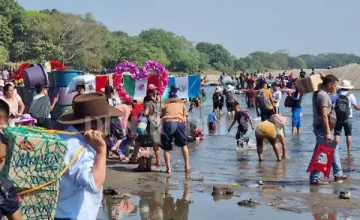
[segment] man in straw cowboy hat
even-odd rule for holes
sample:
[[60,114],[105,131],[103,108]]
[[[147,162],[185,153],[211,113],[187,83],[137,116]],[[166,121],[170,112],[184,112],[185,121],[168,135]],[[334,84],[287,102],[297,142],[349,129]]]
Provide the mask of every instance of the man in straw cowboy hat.
[[182,148],[182,153],[184,158],[185,164],[185,173],[190,171],[189,159],[189,155],[187,145],[187,141],[188,139],[186,131],[186,126],[187,118],[188,114],[187,109],[182,100],[178,98],[171,98],[164,101],[165,107],[163,108],[162,117],[163,121],[161,137],[162,148],[164,151],[164,156],[167,170],[165,171],[169,174],[171,174],[170,153],[172,149],[172,141],[178,146]]
[[96,219],[97,214],[101,204],[102,196],[102,188],[105,181],[106,165],[106,144],[104,140],[105,133],[108,128],[104,125],[109,125],[111,117],[122,117],[121,112],[115,108],[108,105],[105,95],[100,93],[88,93],[75,98],[73,104],[73,109],[63,114],[58,120],[62,125],[69,125],[68,131],[77,133],[72,135],[59,135],[68,142],[68,150],[64,160],[66,164],[79,153],[83,145],[85,147],[71,165],[68,171],[61,177],[57,211],[56,210],[55,219]]
[[354,88],[349,80],[342,80],[341,84],[337,87],[341,89],[337,93],[332,96],[332,102],[335,103],[335,108],[337,119],[336,125],[334,130],[334,134],[337,142],[339,143],[342,130],[344,128],[346,139],[347,147],[349,152],[351,149],[352,123],[353,112],[352,109],[360,110],[360,105],[357,104],[355,95],[348,91]]

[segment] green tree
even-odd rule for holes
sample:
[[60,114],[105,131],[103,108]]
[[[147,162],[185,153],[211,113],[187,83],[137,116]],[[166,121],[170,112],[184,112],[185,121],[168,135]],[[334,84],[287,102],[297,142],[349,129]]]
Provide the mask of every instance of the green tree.
[[167,65],[170,63],[165,53],[159,48],[157,48],[145,42],[139,37],[129,37],[122,43],[120,51],[120,57],[117,58],[118,62],[127,60],[135,63],[139,66],[143,65],[146,61],[151,60],[155,60],[162,63],[163,65]]
[[37,11],[27,11],[25,15],[24,24],[24,28],[23,32],[27,37],[22,40],[15,41],[13,45],[14,50],[13,55],[13,60],[18,61],[30,60],[36,62],[43,62],[47,60],[53,59],[57,59],[62,52],[61,48],[53,43],[51,33],[52,27],[50,22],[51,16],[47,14],[41,13]]
[[208,55],[204,53],[200,53],[200,60],[199,69],[202,70],[206,70],[210,69],[209,61],[209,57]]
[[229,51],[228,51],[221,45],[217,44],[213,44],[204,42],[201,42],[197,44],[196,49],[202,53],[204,53],[208,55],[209,59],[209,64],[214,68],[223,72],[225,68],[227,71],[232,70],[232,69],[234,65],[234,60],[231,55]]
[[167,66],[170,71],[183,72],[197,72],[199,67],[200,61],[200,53],[196,49],[192,43],[184,38],[185,37],[178,36],[171,32],[166,31],[161,29],[149,29],[141,32],[139,36],[141,39],[155,47],[162,49],[171,63]]
[[10,27],[9,22],[7,18],[1,15],[0,16],[0,45],[7,47],[9,47],[11,44],[13,40],[13,33],[11,28]]
[[62,48],[62,52],[61,59],[67,64],[86,66],[89,68],[101,68],[104,59],[106,54],[106,47],[108,40],[108,31],[106,27],[94,20],[90,14],[86,14],[85,16],[76,15],[69,13],[56,13],[51,16],[52,36],[54,44]]
[[118,62],[121,57],[121,49],[123,42],[122,40],[115,36],[111,35],[107,43],[106,48],[107,53],[106,54],[104,58],[104,66],[108,67],[113,69]]
[[50,15],[55,14],[60,12],[56,9],[42,9],[44,10],[40,10],[40,12],[46,14]]
[[129,37],[128,33],[121,31],[116,31],[112,32],[112,35],[117,38],[120,38],[122,40],[127,39]]
[[6,46],[5,47],[9,50],[12,46],[13,41],[16,40],[15,41],[24,37],[23,32],[23,22],[24,14],[25,10],[16,2],[18,1],[10,0],[0,0],[0,31],[1,29],[0,38],[0,45]]
[[9,58],[9,54],[7,50],[4,46],[0,46],[0,65],[2,65],[8,62]]
[[243,72],[247,70],[248,66],[244,59],[242,58],[237,59],[234,63],[234,70],[237,71],[241,71]]
[[306,69],[307,67],[307,66],[304,60],[298,57],[289,57],[288,60],[288,64],[290,69]]
[[288,62],[289,54],[284,51],[279,51],[272,54],[271,53],[271,58],[272,62],[276,63],[276,64],[278,68],[276,69],[279,69],[284,70],[289,68],[289,64]]

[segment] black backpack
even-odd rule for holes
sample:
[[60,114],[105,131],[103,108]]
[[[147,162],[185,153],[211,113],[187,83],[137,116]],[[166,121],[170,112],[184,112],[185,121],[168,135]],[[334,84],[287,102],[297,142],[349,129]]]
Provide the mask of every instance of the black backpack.
[[335,110],[337,118],[337,121],[343,122],[349,118],[350,114],[350,101],[348,97],[349,97],[350,93],[345,94],[347,95],[341,95],[339,92],[339,98],[336,100],[335,105]]

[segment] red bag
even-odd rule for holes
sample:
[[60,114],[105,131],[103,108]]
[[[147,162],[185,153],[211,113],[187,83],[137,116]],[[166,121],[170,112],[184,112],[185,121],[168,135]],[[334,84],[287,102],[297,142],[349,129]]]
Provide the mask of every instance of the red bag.
[[[337,146],[337,142],[335,141],[327,142],[325,138],[321,136],[317,136],[317,143],[311,160],[309,166],[307,170],[307,172],[311,172],[316,171],[321,172],[324,174],[325,178],[329,178],[332,164],[334,156],[334,151]],[[327,163],[323,163],[323,162],[319,160],[321,155],[325,154],[327,158]]]

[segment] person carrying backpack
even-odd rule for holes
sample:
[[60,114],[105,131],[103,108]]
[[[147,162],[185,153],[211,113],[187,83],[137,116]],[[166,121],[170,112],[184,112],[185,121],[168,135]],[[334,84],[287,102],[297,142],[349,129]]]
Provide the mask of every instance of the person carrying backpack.
[[230,132],[232,127],[234,126],[237,121],[238,125],[237,132],[235,137],[237,142],[237,146],[242,148],[244,146],[244,142],[246,142],[248,145],[249,139],[249,137],[245,137],[246,134],[248,130],[248,125],[250,122],[251,128],[253,131],[255,129],[254,124],[252,119],[248,111],[244,110],[242,110],[239,104],[236,104],[235,109],[236,112],[235,115],[234,119],[231,125],[228,130],[228,132]]
[[352,119],[353,115],[352,108],[353,106],[356,110],[360,110],[360,106],[357,104],[355,96],[348,91],[353,88],[349,80],[343,80],[340,86],[337,86],[341,89],[332,97],[337,118],[337,122],[335,126],[334,133],[337,142],[339,143],[342,130],[344,128],[346,139],[347,147],[349,152],[351,149],[352,124]]
[[260,82],[259,87],[260,85],[260,89],[257,94],[255,104],[258,117],[262,117],[261,118],[262,121],[269,120],[272,114],[273,116],[274,112],[274,104],[271,91],[267,88],[267,83],[264,79],[264,81]]
[[215,114],[219,114],[222,111],[223,103],[224,102],[223,97],[221,93],[222,90],[220,86],[216,87],[216,88],[212,98],[213,100],[213,110],[217,113]]

